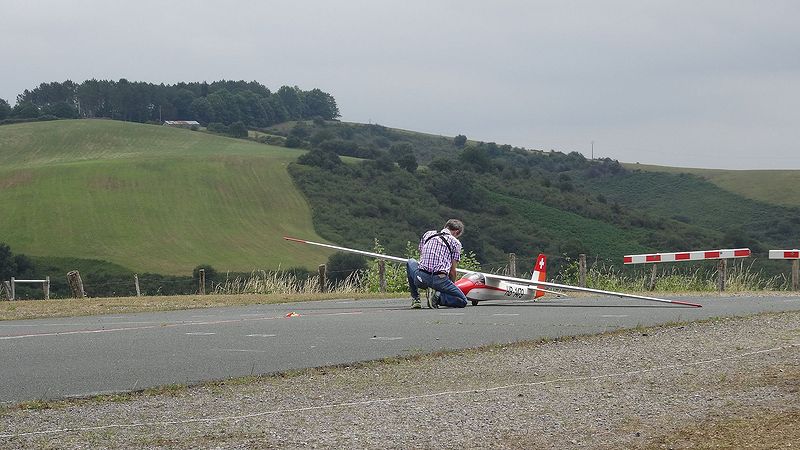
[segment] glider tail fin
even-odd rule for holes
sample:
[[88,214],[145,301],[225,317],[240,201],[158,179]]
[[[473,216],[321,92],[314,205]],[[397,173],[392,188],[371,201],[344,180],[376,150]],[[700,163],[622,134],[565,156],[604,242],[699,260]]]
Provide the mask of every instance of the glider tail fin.
[[[543,254],[539,254],[537,258],[534,266],[532,275],[531,280],[536,281],[545,281],[546,277],[546,256]],[[536,289],[534,298],[538,298],[544,295],[546,292]],[[534,288],[539,287],[534,285]]]

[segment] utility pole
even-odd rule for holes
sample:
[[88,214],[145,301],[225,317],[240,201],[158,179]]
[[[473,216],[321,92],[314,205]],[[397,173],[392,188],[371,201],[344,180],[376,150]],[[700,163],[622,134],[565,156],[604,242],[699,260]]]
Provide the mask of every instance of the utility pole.
[[593,153],[594,142],[592,139],[591,144],[591,160],[594,160]]

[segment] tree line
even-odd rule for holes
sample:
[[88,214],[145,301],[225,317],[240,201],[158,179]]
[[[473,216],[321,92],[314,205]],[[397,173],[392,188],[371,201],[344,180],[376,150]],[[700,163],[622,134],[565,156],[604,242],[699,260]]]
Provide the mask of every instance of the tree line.
[[72,81],[42,83],[37,87],[19,94],[13,107],[5,99],[0,99],[0,121],[18,121],[47,118],[104,118],[145,123],[172,120],[195,120],[202,124],[219,123],[226,125],[241,122],[251,128],[261,128],[291,120],[319,119],[332,120],[340,116],[336,102],[333,96],[316,88],[305,92],[296,86],[283,86],[274,92],[258,82],[224,80],[212,82],[182,82],[172,85],[128,81],[123,78],[118,81],[90,79],[79,84]]

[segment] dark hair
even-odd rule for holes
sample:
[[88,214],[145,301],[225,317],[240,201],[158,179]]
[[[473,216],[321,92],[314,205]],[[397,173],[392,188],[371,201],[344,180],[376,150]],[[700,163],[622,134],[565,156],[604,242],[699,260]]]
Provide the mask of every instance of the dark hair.
[[459,234],[463,234],[464,230],[464,225],[462,221],[457,219],[452,219],[448,220],[445,226],[448,230],[453,231],[459,231]]

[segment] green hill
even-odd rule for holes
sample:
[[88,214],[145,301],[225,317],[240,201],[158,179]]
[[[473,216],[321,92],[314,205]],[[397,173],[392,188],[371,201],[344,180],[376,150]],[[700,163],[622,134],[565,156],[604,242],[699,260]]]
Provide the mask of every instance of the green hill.
[[625,164],[625,167],[631,170],[640,170],[648,172],[661,172],[674,174],[687,173],[695,175],[714,184],[722,189],[752,200],[775,205],[791,207],[800,207],[800,195],[796,195],[800,181],[800,170],[731,170],[709,169],[683,168],[635,164]]
[[[618,263],[623,254],[739,246],[760,249],[795,246],[800,237],[800,212],[782,192],[790,192],[797,173],[768,178],[749,172],[709,171],[692,175],[670,167],[644,171],[639,165],[626,168],[612,160],[590,161],[578,153],[542,152],[472,141],[460,148],[449,138],[371,125],[316,120],[273,127],[266,132],[283,136],[312,151],[272,146],[200,132],[109,120],[64,120],[0,126],[0,242],[7,242],[15,252],[33,256],[104,260],[134,271],[186,276],[196,265],[209,264],[221,272],[298,267],[312,269],[328,258],[329,250],[283,242],[282,235],[293,235],[370,250],[376,237],[389,253],[403,255],[407,242],[415,242],[421,231],[440,226],[448,217],[460,217],[468,224],[463,243],[490,270],[504,266],[509,252],[517,253],[520,267],[527,267],[538,252],[550,254],[554,273],[562,256],[580,253]],[[748,176],[774,188],[757,190],[748,187]]]
[[[748,246],[763,260],[765,249],[796,245],[800,238],[800,209],[776,198],[757,199],[757,193],[746,194],[747,174],[735,182],[736,189],[725,189],[722,185],[677,169],[674,173],[644,172],[608,159],[592,161],[577,153],[545,152],[470,140],[460,148],[452,138],[421,134],[374,125],[310,121],[273,127],[268,131],[299,140],[312,151],[297,164],[290,166],[290,172],[311,203],[316,228],[326,239],[363,249],[377,237],[391,253],[403,252],[407,241],[414,242],[421,230],[436,227],[451,215],[465,219],[468,231],[462,241],[490,269],[504,266],[509,251],[524,259],[543,251],[558,265],[560,256],[586,253],[589,257],[619,264],[623,254]],[[357,165],[336,163],[336,155],[359,155],[369,160]],[[774,192],[791,192],[793,186],[777,178],[772,180]],[[407,165],[409,148],[421,166]],[[722,180],[728,171],[718,171],[715,179]]]
[[[782,190],[777,186],[783,186],[784,195],[773,198],[765,194],[767,190],[760,190],[761,194],[747,187],[748,183],[756,183],[760,178],[760,172],[727,174],[721,171],[714,171],[716,180],[727,179],[731,189],[724,189],[724,184],[687,172],[652,171],[634,170],[617,177],[586,180],[586,187],[597,191],[615,201],[659,216],[671,218],[681,222],[724,232],[721,246],[749,247],[755,251],[762,252],[771,248],[795,248],[800,240],[800,209],[786,205],[790,204],[784,199],[788,196],[789,185],[782,185],[780,179],[770,180],[776,191]],[[757,200],[753,197],[759,197],[765,200]]]
[[8,243],[15,252],[36,256],[55,256],[105,260],[135,271],[186,275],[198,264],[211,264],[220,271],[246,271],[284,267],[314,267],[327,258],[328,250],[294,245],[283,240],[282,235],[295,235],[318,239],[311,222],[311,212],[305,198],[295,188],[285,169],[302,151],[165,127],[106,120],[70,120],[0,126],[0,241]]

